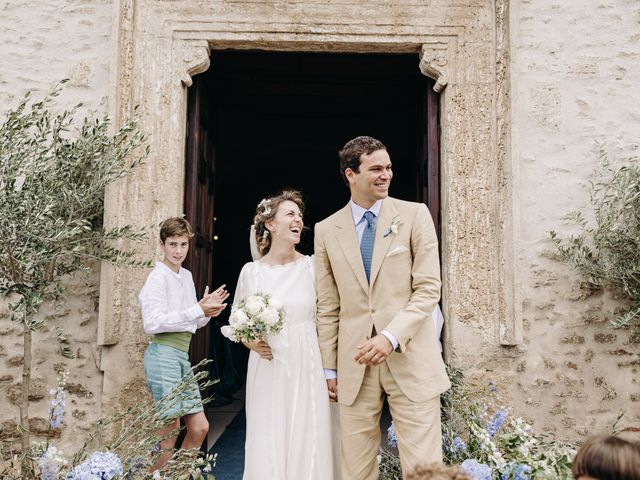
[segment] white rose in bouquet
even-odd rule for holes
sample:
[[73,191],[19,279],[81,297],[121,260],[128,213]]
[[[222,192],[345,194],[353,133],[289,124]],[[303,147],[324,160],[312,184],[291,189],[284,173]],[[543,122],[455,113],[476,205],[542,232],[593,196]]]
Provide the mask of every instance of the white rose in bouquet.
[[261,310],[265,307],[265,301],[263,297],[256,295],[251,295],[246,299],[244,307],[247,313],[251,316],[259,314]]
[[280,318],[278,310],[272,306],[268,306],[260,313],[259,318],[262,321],[268,326],[273,326],[277,324]]
[[249,324],[249,318],[243,310],[239,309],[235,309],[230,316],[229,321],[230,325],[241,328]]
[[272,297],[270,297],[268,301],[268,306],[273,308],[276,310],[280,310],[285,306],[280,301]]

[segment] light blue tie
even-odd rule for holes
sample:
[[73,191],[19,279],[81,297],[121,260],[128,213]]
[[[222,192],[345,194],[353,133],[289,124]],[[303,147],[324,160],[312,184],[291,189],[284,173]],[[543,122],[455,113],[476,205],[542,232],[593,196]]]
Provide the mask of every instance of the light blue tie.
[[370,276],[371,264],[376,226],[376,218],[372,211],[365,211],[364,216],[367,222],[360,243],[360,249],[367,280],[370,281]]

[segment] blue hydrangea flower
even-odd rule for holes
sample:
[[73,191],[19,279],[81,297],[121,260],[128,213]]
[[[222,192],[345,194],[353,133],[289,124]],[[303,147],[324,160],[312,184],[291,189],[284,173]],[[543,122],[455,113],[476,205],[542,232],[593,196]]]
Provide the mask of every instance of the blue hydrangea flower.
[[57,466],[53,466],[44,461],[40,461],[39,464],[41,479],[44,480],[57,480],[59,468]]
[[110,452],[94,452],[86,461],[79,465],[67,475],[66,480],[111,480],[123,474],[123,469],[122,464],[118,456]]
[[455,453],[457,453],[463,451],[467,449],[467,446],[465,442],[460,437],[456,436],[453,441],[452,444],[452,448]]
[[394,427],[393,422],[392,422],[387,431],[387,437],[388,445],[393,448],[397,447],[397,439]]
[[530,480],[531,466],[524,464],[511,464],[503,474],[501,478],[503,480]]
[[487,433],[492,439],[496,434],[502,427],[506,419],[508,414],[508,409],[504,408],[495,412],[489,421],[487,425]]
[[61,452],[58,451],[55,446],[51,445],[48,448],[38,460],[38,465],[40,470],[41,480],[57,480],[60,468],[67,463]]
[[492,470],[488,465],[480,463],[474,459],[466,459],[460,466],[460,470],[467,474],[474,480],[492,480]]

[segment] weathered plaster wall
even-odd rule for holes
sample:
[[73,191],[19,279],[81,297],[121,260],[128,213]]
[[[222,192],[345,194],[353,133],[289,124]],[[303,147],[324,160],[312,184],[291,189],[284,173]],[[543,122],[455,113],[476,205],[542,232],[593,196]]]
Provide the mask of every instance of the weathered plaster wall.
[[[55,105],[61,108],[84,102],[89,109],[101,115],[106,111],[109,81],[109,47],[113,10],[111,1],[62,0],[32,1],[11,0],[0,4],[0,111],[15,105],[28,89],[38,97],[49,91],[54,84],[64,78],[70,79]],[[82,433],[91,428],[101,411],[102,373],[99,368],[100,351],[96,343],[98,314],[94,306],[97,290],[72,281],[68,288],[68,298],[57,312],[49,304],[43,307],[42,314],[49,319],[48,326],[33,337],[34,366],[31,410],[32,430],[37,434],[46,431],[49,390],[56,385],[56,370],[70,369],[66,406],[66,420],[61,430],[62,438],[60,446],[68,452],[72,445],[78,446],[84,437]],[[0,304],[0,401],[1,405],[0,424],[3,428],[0,442],[8,441],[15,433],[15,425],[19,420],[18,404],[22,367],[22,352],[21,327],[9,320],[6,303]],[[62,326],[76,359],[68,359],[58,354],[55,326]],[[96,273],[89,280],[97,284],[99,269],[96,265]]]
[[33,0],[10,0],[0,5],[0,106],[12,105],[28,90],[41,93],[49,90],[53,84],[64,78],[71,79],[61,98],[61,104],[70,105],[82,101],[88,104],[98,111],[103,111],[106,107],[109,83],[109,52],[113,10],[113,0],[56,0],[44,2]]
[[606,312],[612,301],[601,295],[585,298],[579,288],[579,279],[545,254],[551,248],[546,233],[552,229],[567,234],[570,230],[560,217],[572,210],[588,206],[587,192],[581,186],[597,163],[593,151],[595,141],[604,141],[611,159],[637,156],[640,143],[640,118],[637,107],[640,102],[640,3],[626,0],[541,2],[516,0],[511,3],[512,126],[513,154],[519,166],[520,234],[519,263],[521,273],[525,342],[522,353],[514,358],[516,386],[513,395],[519,410],[535,420],[537,426],[577,439],[612,426],[620,409],[626,412],[622,425],[637,425],[640,418],[640,348],[626,345],[627,333],[610,329],[608,322],[589,319],[592,313]]

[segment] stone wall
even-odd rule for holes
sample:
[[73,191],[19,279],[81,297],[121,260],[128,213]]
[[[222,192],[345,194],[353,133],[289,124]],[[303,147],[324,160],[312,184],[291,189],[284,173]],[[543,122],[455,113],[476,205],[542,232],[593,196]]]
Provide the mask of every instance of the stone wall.
[[[70,448],[79,447],[101,413],[102,373],[99,368],[100,358],[100,349],[96,344],[97,314],[95,302],[97,298],[97,275],[93,275],[87,280],[94,285],[88,285],[83,281],[69,281],[66,286],[67,294],[64,301],[59,305],[44,304],[39,315],[47,320],[46,326],[33,334],[32,353],[32,382],[30,392],[30,427],[34,441],[47,435],[49,421],[48,407],[52,397],[50,390],[56,388],[58,376],[64,371],[68,371],[65,405],[65,419],[61,427],[50,434],[60,439],[60,445],[68,453]],[[16,425],[19,421],[19,406],[21,399],[21,379],[23,360],[22,325],[11,321],[4,300],[0,317],[0,393],[4,405],[0,419],[0,440],[9,444],[17,440]],[[61,355],[57,328],[61,329],[73,358]]]
[[546,234],[551,229],[567,234],[573,230],[561,218],[570,210],[588,208],[588,195],[583,186],[596,164],[595,141],[605,142],[610,159],[637,156],[640,143],[640,117],[638,113],[640,72],[640,5],[636,2],[621,0],[594,2],[542,2],[517,0],[511,3],[511,81],[513,155],[519,166],[520,245],[518,258],[521,275],[525,340],[522,350],[506,368],[512,369],[516,386],[513,395],[519,411],[536,420],[536,425],[573,439],[610,428],[621,410],[626,412],[621,424],[638,426],[640,418],[640,348],[626,345],[626,332],[611,329],[606,319],[594,320],[594,314],[606,313],[613,303],[606,295],[587,296],[579,287],[579,278],[549,258],[550,243]]
[[[44,95],[56,83],[65,77],[71,79],[56,102],[60,109],[84,102],[88,110],[101,115],[105,113],[108,99],[110,48],[113,6],[111,1],[62,0],[42,1],[11,0],[0,5],[0,111],[15,105],[29,89],[37,97]],[[101,411],[102,385],[103,381],[100,369],[100,349],[96,343],[98,316],[95,306],[99,268],[97,264],[95,273],[89,280],[95,287],[87,287],[81,282],[69,282],[67,300],[56,310],[50,305],[43,306],[42,313],[48,320],[48,326],[34,335],[33,344],[34,359],[32,401],[30,408],[31,426],[36,438],[47,429],[47,409],[50,398],[49,391],[56,383],[56,371],[66,368],[70,371],[66,404],[66,419],[61,430],[61,446],[65,452],[81,444],[87,430],[92,428]],[[15,426],[19,419],[18,403],[19,399],[23,356],[21,325],[10,322],[6,302],[0,300],[0,401],[3,405],[0,423],[3,429],[0,443],[15,434]],[[55,326],[61,326],[68,339],[75,359],[69,359],[59,355]]]
[[112,26],[113,0],[56,0],[45,2],[33,0],[10,0],[1,6],[0,27],[0,106],[12,105],[28,90],[41,93],[48,91],[55,82],[68,77],[70,82],[61,98],[60,104],[73,105],[81,100],[100,112],[104,112],[107,104],[110,80],[110,41]]

